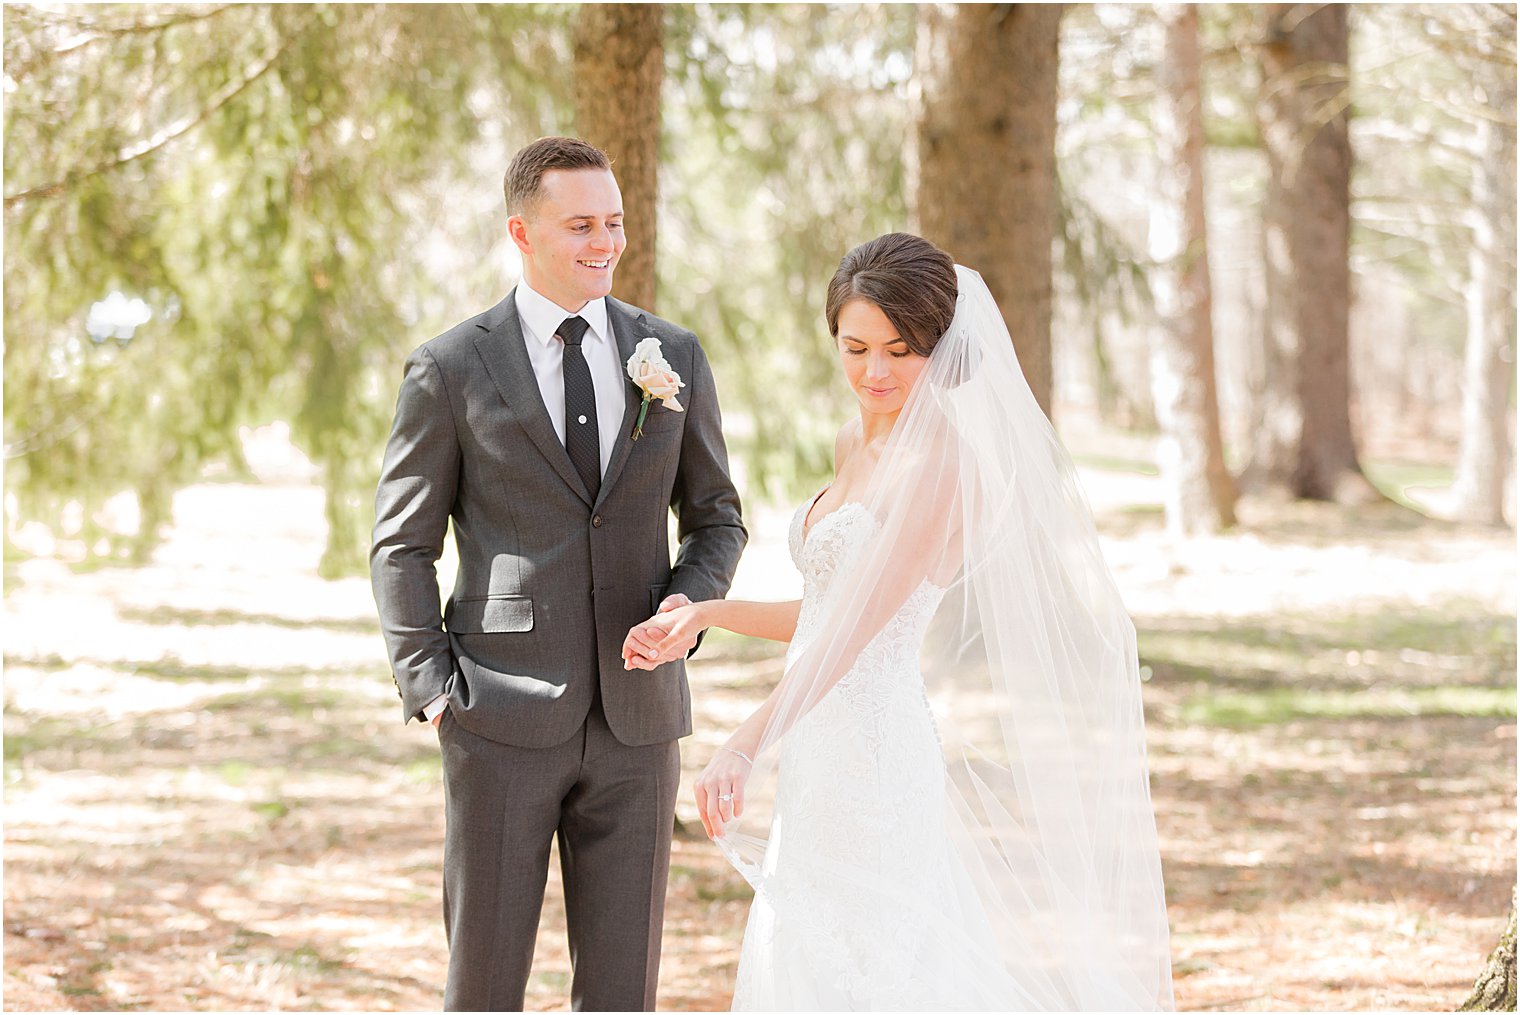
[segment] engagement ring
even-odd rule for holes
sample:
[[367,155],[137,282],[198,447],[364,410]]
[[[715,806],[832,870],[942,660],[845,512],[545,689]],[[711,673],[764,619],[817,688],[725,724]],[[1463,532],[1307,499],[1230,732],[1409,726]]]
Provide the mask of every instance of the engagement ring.
[[733,797],[732,794],[722,794],[718,796],[719,801],[732,801]]

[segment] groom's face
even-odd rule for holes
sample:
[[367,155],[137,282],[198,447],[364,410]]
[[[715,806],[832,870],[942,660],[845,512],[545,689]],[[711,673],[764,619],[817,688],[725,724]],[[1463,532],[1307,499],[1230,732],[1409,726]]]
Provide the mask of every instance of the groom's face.
[[620,191],[612,172],[600,169],[548,170],[542,177],[538,200],[523,214],[508,218],[509,232],[522,254],[524,279],[533,289],[571,313],[578,312],[587,302],[610,294],[615,267],[626,244],[623,228],[623,208]]

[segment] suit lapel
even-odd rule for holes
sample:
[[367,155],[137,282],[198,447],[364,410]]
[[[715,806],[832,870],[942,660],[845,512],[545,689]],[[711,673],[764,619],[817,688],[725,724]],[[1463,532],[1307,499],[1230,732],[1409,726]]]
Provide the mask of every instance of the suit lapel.
[[[485,315],[485,321],[476,324],[480,331],[475,338],[476,347],[488,373],[509,409],[543,455],[565,482],[589,504],[592,500],[555,431],[544,404],[524,342],[516,308],[515,290]],[[602,486],[604,492],[608,483],[605,479]]]
[[601,484],[597,506],[605,499],[624,467],[633,447],[631,435],[644,394],[627,376],[626,369],[622,369],[632,355],[641,337],[642,313],[635,313],[633,308],[609,296],[606,300],[609,321],[619,353],[620,377],[625,386],[625,411],[622,423],[616,435],[612,454]]

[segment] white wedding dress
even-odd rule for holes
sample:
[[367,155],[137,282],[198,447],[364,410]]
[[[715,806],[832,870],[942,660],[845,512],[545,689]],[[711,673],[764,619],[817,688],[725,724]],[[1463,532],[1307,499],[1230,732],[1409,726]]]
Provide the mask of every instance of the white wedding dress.
[[[847,674],[787,733],[781,744],[769,841],[762,865],[743,871],[757,889],[743,940],[733,1010],[961,1010],[1017,1007],[1023,995],[1004,973],[990,927],[947,833],[945,761],[918,663],[919,649],[944,590],[925,580],[859,656]],[[847,502],[803,529],[816,497],[799,507],[790,525],[790,552],[804,579],[804,592],[787,665],[817,636],[820,604],[835,573],[878,534],[875,518],[861,503]]]
[[1028,387],[997,304],[978,273],[957,265],[956,315],[927,360],[876,459],[862,497],[806,523],[817,497],[798,509],[790,525],[790,551],[805,581],[798,621],[781,680],[769,698],[748,781],[746,806],[715,841],[756,891],[740,955],[734,1007],[743,1010],[1155,1010],[1173,1007],[1164,883],[1149,787],[1135,630],[1107,566],[1074,466]]

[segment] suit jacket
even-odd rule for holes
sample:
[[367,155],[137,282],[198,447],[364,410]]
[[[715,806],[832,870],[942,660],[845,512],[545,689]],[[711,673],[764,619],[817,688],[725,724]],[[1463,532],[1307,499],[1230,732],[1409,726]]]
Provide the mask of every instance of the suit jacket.
[[[377,492],[371,570],[373,588],[405,719],[419,718],[426,704],[443,693],[459,726],[488,738],[519,747],[551,747],[576,733],[590,708],[597,680],[608,725],[619,740],[633,746],[669,741],[691,733],[690,696],[682,659],[650,671],[624,670],[620,650],[629,628],[648,618],[667,594],[684,593],[694,601],[725,596],[747,537],[728,467],[713,376],[694,334],[609,296],[609,320],[623,363],[645,336],[659,338],[664,356],[687,385],[679,395],[685,413],[652,401],[639,441],[630,439],[643,395],[627,378],[626,415],[598,494],[592,499],[550,423],[524,344],[513,293],[498,305],[420,346],[408,357]],[[455,588],[441,612],[435,568],[451,518],[460,561]],[[667,524],[672,508],[678,519],[679,552],[672,567]]]

